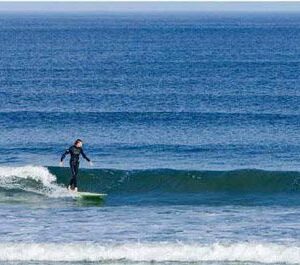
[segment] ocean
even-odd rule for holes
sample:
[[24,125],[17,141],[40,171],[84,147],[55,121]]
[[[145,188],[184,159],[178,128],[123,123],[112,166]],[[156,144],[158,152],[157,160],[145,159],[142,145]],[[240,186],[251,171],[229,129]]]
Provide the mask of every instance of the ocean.
[[[41,264],[57,265],[76,264],[181,265],[193,264],[214,265],[237,264],[300,264],[300,74],[300,15],[296,13],[139,13],[2,13],[0,17],[0,146],[1,150],[0,163],[0,264]],[[107,193],[107,198],[100,203],[76,200],[66,189],[70,174],[67,158],[63,167],[58,166],[61,154],[78,138],[83,139],[85,152],[95,164],[92,168],[81,158],[78,190]]]

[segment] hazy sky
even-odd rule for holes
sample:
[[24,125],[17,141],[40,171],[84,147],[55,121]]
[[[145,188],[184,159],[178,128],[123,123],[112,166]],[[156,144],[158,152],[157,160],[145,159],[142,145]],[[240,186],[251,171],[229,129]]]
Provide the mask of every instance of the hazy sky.
[[222,11],[233,11],[238,12],[242,11],[263,12],[276,12],[280,11],[287,12],[300,12],[300,3],[294,2],[224,2],[151,2],[0,2],[0,12],[6,11],[11,12],[20,11],[27,12],[43,12],[48,11],[55,12],[53,11],[62,12],[76,12],[80,11],[85,12],[94,11],[92,12],[109,11],[121,12],[132,11],[136,12],[159,11],[205,11],[213,11],[217,12]]

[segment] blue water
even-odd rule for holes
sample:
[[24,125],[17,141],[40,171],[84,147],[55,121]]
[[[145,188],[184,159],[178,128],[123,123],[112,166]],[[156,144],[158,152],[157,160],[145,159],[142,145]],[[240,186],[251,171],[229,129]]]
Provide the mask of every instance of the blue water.
[[[298,73],[300,64],[300,14],[211,14],[199,13],[139,14],[123,13],[116,14],[2,14],[0,18],[0,126],[1,130],[0,145],[0,263],[65,264],[69,262],[111,264],[182,264],[277,263],[300,264],[300,192],[300,133],[300,78]],[[79,190],[108,193],[107,199],[100,203],[89,203],[76,200],[64,189],[70,174],[67,168],[57,168],[60,155],[77,138],[83,138],[85,153],[95,162],[92,169],[82,160],[79,181]]]

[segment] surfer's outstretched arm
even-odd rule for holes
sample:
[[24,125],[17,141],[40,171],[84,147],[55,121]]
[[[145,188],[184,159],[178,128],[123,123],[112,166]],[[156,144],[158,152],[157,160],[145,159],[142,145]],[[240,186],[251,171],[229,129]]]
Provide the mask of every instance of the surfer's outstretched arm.
[[60,162],[62,163],[67,154],[71,153],[70,152],[70,150],[68,149],[62,154]]
[[82,157],[88,161],[88,162],[92,162],[91,161],[85,154],[83,150],[84,149],[81,149],[81,153]]

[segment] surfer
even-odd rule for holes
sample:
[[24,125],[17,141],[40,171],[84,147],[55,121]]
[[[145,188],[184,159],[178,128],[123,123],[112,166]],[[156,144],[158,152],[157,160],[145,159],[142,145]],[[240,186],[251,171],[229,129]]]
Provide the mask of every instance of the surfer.
[[68,187],[69,190],[78,191],[77,184],[77,178],[79,166],[79,158],[80,154],[89,162],[91,166],[93,165],[91,161],[85,154],[83,151],[82,147],[83,143],[81,139],[77,139],[72,146],[65,151],[62,155],[61,158],[60,163],[61,167],[63,165],[63,161],[66,156],[66,155],[70,154],[70,167],[72,176],[71,177]]

